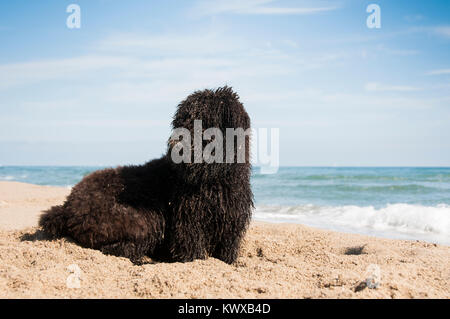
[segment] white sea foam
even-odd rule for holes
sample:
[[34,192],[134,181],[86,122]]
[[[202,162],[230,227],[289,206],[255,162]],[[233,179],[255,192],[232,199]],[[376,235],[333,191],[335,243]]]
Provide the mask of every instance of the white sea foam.
[[404,204],[391,204],[379,209],[369,206],[364,207],[356,206],[319,206],[313,205],[291,206],[257,206],[254,215],[255,219],[266,221],[299,223],[315,227],[342,231],[359,233],[394,238],[420,240],[450,245],[450,206],[443,204],[435,206],[427,206]]
[[17,179],[13,176],[8,175],[6,176],[0,176],[0,180],[5,181],[11,181]]

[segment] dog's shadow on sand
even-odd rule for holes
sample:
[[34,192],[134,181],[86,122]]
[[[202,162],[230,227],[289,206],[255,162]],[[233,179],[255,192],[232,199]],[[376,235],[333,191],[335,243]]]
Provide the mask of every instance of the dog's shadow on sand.
[[[84,249],[88,249],[90,248],[85,248],[76,243],[72,238],[68,237],[56,238],[46,233],[42,229],[38,229],[33,232],[22,234],[19,238],[22,243],[27,241],[31,242],[42,241],[51,241],[55,240],[62,239],[66,242],[76,245]],[[136,261],[131,261],[135,266],[139,266],[149,264],[158,264],[162,262],[151,259],[150,257],[144,256],[142,260]],[[112,255],[104,254],[107,256],[114,256]]]
[[31,242],[40,241],[50,241],[54,239],[50,235],[46,234],[43,230],[39,229],[32,233],[26,233],[20,236],[20,241],[33,241]]
[[38,229],[33,232],[22,234],[19,238],[21,242],[29,241],[31,242],[42,241],[46,241],[63,240],[66,242],[79,246],[73,239],[69,237],[65,237],[57,238],[52,236],[45,232],[41,229]]

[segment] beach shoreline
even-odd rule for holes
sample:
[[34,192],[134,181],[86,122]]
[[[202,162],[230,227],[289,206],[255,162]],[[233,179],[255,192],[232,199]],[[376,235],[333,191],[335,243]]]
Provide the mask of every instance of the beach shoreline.
[[[105,255],[98,251],[80,247],[67,238],[48,241],[37,226],[38,217],[43,210],[63,202],[71,189],[10,182],[0,182],[0,298],[450,298],[450,247],[419,241],[389,239],[317,229],[298,224],[276,224],[253,221],[245,237],[238,260],[234,265],[228,265],[214,258],[186,263],[155,263],[150,260],[142,266],[133,265],[128,259]],[[69,287],[75,277],[79,287]]]

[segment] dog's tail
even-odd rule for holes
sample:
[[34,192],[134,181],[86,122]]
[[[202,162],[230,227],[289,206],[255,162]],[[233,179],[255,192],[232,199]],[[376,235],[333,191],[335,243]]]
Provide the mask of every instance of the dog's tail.
[[65,236],[66,224],[67,220],[67,216],[65,213],[64,207],[60,205],[61,206],[54,206],[45,212],[40,216],[39,225],[43,228],[44,232],[56,238],[59,238]]

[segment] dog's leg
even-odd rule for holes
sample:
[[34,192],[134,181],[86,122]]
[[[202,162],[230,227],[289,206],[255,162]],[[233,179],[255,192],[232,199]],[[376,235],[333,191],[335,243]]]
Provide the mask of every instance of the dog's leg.
[[84,247],[98,249],[107,254],[129,258],[134,262],[139,262],[139,259],[145,255],[150,254],[163,239],[164,233],[164,218],[158,213],[153,211],[143,210],[138,210],[134,208],[119,204],[115,204],[107,213],[95,214],[90,212],[83,214],[79,211],[68,219],[68,235]]
[[[154,213],[148,212],[141,212],[141,215],[135,215],[135,219],[132,219],[130,215],[126,219],[127,230],[128,232],[127,237],[132,239],[122,239],[115,242],[101,245],[99,248],[103,253],[116,256],[129,258],[133,263],[138,265],[142,264],[141,258],[147,255],[151,255],[155,249],[161,242],[163,239],[163,233],[164,221],[161,217]],[[146,222],[143,224],[144,219]],[[130,208],[127,210],[130,212]]]
[[188,220],[178,220],[176,223],[175,229],[169,232],[168,247],[169,258],[171,261],[186,262],[192,261],[196,259],[206,259],[207,254],[204,234],[201,227],[196,222]]
[[171,258],[173,261],[184,262],[188,262],[192,261],[196,259],[205,259],[207,254],[203,244],[201,243],[204,241],[196,236],[192,236],[192,238],[188,239],[185,233],[183,240],[187,240],[187,242],[183,241],[178,241],[179,244],[174,244],[170,249],[170,255],[173,257]]
[[226,263],[231,264],[235,262],[238,256],[240,245],[241,239],[240,235],[239,237],[236,237],[229,240],[223,240],[219,243],[217,245],[215,249],[212,253],[211,256],[215,258],[219,259],[225,262]]
[[221,260],[226,263],[231,264],[235,262],[238,256],[241,242],[244,235],[248,226],[248,221],[244,214],[243,218],[234,220],[234,221],[229,220],[224,222],[227,226],[227,227],[222,234],[222,236],[215,241],[211,255],[213,257]]

